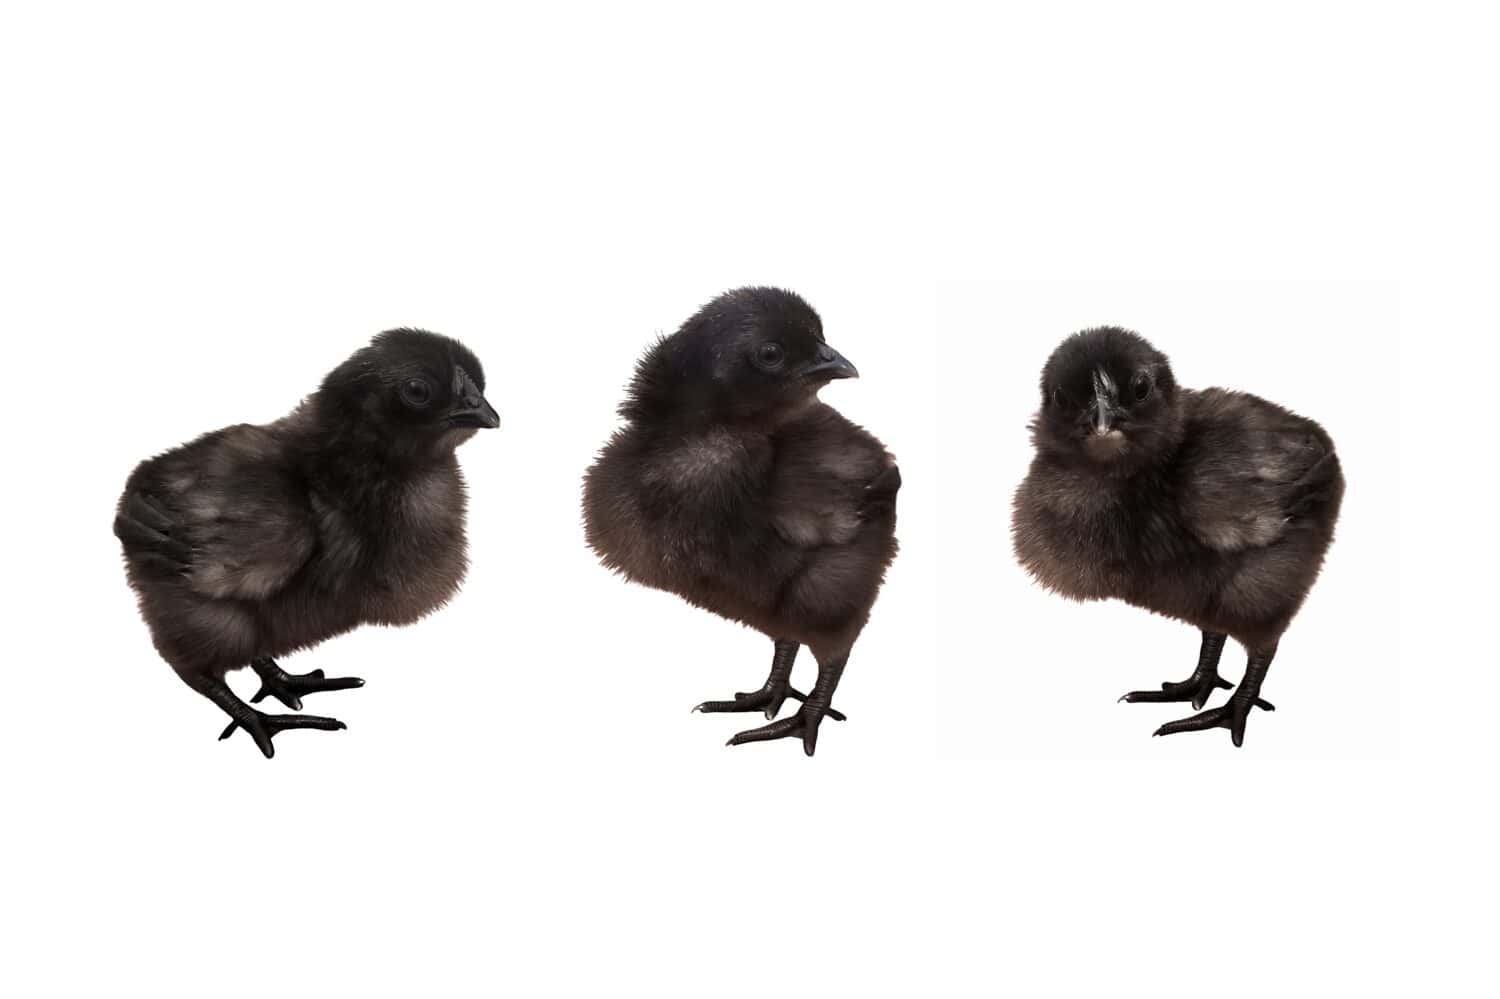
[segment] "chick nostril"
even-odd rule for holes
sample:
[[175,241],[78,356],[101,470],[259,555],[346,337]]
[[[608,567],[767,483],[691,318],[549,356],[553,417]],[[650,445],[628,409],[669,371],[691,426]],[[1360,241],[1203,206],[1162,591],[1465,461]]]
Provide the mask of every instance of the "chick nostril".
[[832,361],[834,356],[833,351],[825,345],[819,347],[818,352],[818,356],[819,360],[825,362]]

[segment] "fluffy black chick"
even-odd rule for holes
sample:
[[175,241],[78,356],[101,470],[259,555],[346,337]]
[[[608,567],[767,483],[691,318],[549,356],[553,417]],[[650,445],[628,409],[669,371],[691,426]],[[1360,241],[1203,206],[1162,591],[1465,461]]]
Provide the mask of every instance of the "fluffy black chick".
[[[877,439],[817,399],[818,391],[832,379],[858,377],[855,367],[825,343],[820,317],[803,299],[788,291],[753,286],[726,293],[708,304],[643,355],[619,412],[628,423],[614,434],[585,476],[583,505],[588,543],[606,566],[634,581],[677,594],[691,603],[759,630],[775,643],[771,673],[760,690],[698,705],[699,712],[760,711],[774,719],[788,696],[803,703],[796,714],[732,737],[730,745],[796,736],[812,756],[823,716],[844,717],[829,706],[852,647],[866,622],[895,551],[895,501],[901,478],[894,460]],[[818,662],[817,682],[806,697],[789,685],[794,658],[804,644]]]
[[1243,681],[1225,705],[1159,727],[1157,735],[1226,726],[1239,747],[1251,706],[1274,710],[1258,693],[1281,638],[1314,583],[1333,535],[1345,484],[1332,441],[1319,424],[1255,396],[1221,389],[1189,390],[1177,386],[1166,357],[1132,331],[1099,327],[1072,335],[1055,350],[1041,376],[1041,408],[1030,425],[1036,454],[1014,501],[1013,540],[1018,560],[1044,587],[1081,601],[1114,598],[1196,626],[1203,632],[1198,667],[1186,681],[1124,695],[1126,701],[1189,701],[1200,710],[1214,690],[1232,688],[1216,671],[1226,636],[1240,642],[1250,654]]
[[188,685],[218,705],[233,719],[221,739],[243,726],[267,758],[274,755],[272,736],[289,728],[343,729],[343,722],[321,716],[264,714],[241,701],[223,681],[226,671],[250,665],[263,681],[253,703],[271,694],[296,711],[302,694],[362,686],[360,679],[286,674],[275,659],[365,624],[405,625],[440,607],[456,592],[465,572],[465,488],[454,451],[480,428],[498,427],[499,417],[483,396],[484,375],[477,357],[455,340],[421,330],[399,329],[380,334],[327,376],[318,390],[287,416],[266,426],[242,424],[218,430],[140,464],[128,479],[113,527],[123,546],[127,573],[158,651]]

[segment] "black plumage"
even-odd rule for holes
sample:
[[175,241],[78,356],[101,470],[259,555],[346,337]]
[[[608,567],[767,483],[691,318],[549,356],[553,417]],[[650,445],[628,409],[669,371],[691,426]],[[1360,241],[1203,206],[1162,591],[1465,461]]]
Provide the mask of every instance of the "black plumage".
[[328,375],[316,393],[274,424],[229,426],[141,463],[129,477],[113,527],[123,546],[127,574],[157,649],[188,685],[214,702],[233,719],[223,736],[245,727],[266,757],[273,756],[273,734],[287,728],[341,729],[342,722],[318,716],[264,714],[241,701],[223,681],[226,671],[250,665],[263,681],[254,703],[271,694],[295,711],[303,693],[361,686],[356,678],[328,679],[320,671],[289,676],[274,659],[364,624],[405,625],[440,607],[455,593],[465,572],[465,488],[454,450],[481,428],[499,426],[498,416],[483,396],[484,375],[478,358],[456,341],[423,330],[399,329],[382,333]]
[[[894,460],[877,439],[816,398],[831,379],[857,376],[853,366],[825,343],[819,315],[791,292],[771,288],[745,288],[720,295],[642,357],[620,412],[627,424],[615,433],[585,477],[583,504],[588,542],[606,566],[641,584],[675,593],[702,608],[757,629],[774,641],[771,675],[760,690],[698,705],[700,711],[760,711],[774,719],[788,697],[803,702],[796,714],[735,736],[730,744],[797,736],[812,756],[823,716],[843,717],[829,705],[853,645],[864,626],[895,551],[895,501],[901,478]],[[806,697],[789,685],[793,659],[804,644],[818,662],[818,681]]]
[[1041,374],[1042,405],[1031,426],[1036,457],[1014,500],[1013,539],[1018,560],[1043,586],[1077,600],[1115,598],[1198,627],[1203,633],[1198,667],[1186,681],[1124,695],[1127,701],[1188,701],[1201,709],[1214,690],[1233,686],[1218,676],[1217,665],[1227,635],[1244,645],[1250,655],[1245,676],[1227,704],[1158,728],[1157,735],[1219,727],[1230,728],[1235,746],[1241,745],[1247,716],[1253,706],[1271,709],[1258,693],[1281,638],[1314,583],[1333,535],[1345,484],[1332,441],[1320,425],[1253,395],[1220,389],[1188,390],[1177,386],[1166,357],[1138,335],[1119,328],[1097,328],[1074,334],[1057,347]]

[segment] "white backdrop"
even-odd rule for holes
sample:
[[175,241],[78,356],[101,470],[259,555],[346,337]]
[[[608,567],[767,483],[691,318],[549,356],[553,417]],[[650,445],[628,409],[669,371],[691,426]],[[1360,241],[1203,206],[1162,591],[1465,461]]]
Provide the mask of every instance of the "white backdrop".
[[[1485,490],[1487,372],[1493,370],[1496,199],[1488,32],[1441,5],[1273,3],[1236,13],[1199,4],[841,7],[802,4],[465,6],[8,3],[0,15],[0,305],[4,319],[5,712],[0,722],[0,974],[7,994],[47,996],[142,990],[169,996],[712,994],[1255,994],[1328,990],[1479,992],[1494,879],[1488,704],[1494,704]],[[1326,419],[1351,469],[1346,531],[1267,683],[1278,713],[1255,718],[1241,753],[1212,735],[1150,741],[1159,710],[1112,699],[1191,665],[1194,636],[1119,607],[1070,608],[1018,584],[1009,562],[943,586],[996,594],[988,619],[1014,648],[938,635],[938,529],[952,537],[937,396],[956,403],[975,359],[935,325],[939,281],[1042,278],[1399,279],[1402,405],[1375,414],[1400,441],[1402,509],[1443,511],[1400,537],[1400,748],[1388,702],[1332,690],[1357,668],[1318,643],[1349,640],[1352,595],[1371,592],[1372,481],[1390,481],[1373,436],[1337,398],[1380,365],[1363,357],[1329,376],[1203,347],[1214,327],[1141,307],[1065,311],[1024,331],[1002,308],[982,326],[1015,337],[1013,360],[990,371],[994,445],[1014,473],[1038,365],[1066,326],[1108,319],[1137,323],[1170,351],[1186,384],[1238,384]],[[276,418],[372,332],[418,323],[464,339],[482,355],[504,428],[466,445],[474,570],[452,607],[409,630],[356,632],[285,663],[367,678],[365,689],[308,698],[350,730],[283,735],[269,763],[242,738],[215,743],[222,719],[155,658],[124,582],[109,521],[133,462],[214,426]],[[748,282],[781,282],[807,295],[864,377],[824,396],[886,440],[903,466],[899,559],[838,695],[851,720],[826,726],[813,761],[791,743],[723,748],[744,719],[692,716],[691,705],[759,682],[770,651],[758,636],[607,576],[581,544],[577,487],[639,350],[718,290]],[[1052,617],[1069,625],[1080,673],[1048,677],[1022,653],[1055,638]],[[1021,748],[1000,723],[1021,711],[1068,719]],[[951,701],[1031,678],[992,714]],[[1388,291],[1358,298],[1389,336]],[[1395,645],[1363,668],[1389,676]],[[1088,763],[1013,757],[1110,756]]]
[[[1252,752],[1261,758],[1392,757],[1398,745],[1397,619],[1399,574],[1399,441],[1392,432],[1400,418],[1398,294],[1394,284],[1291,282],[1056,282],[945,283],[938,294],[942,349],[964,355],[967,363],[945,372],[941,403],[940,750],[957,757],[1216,758]],[[1191,388],[1218,386],[1252,392],[1319,421],[1334,439],[1349,488],[1323,575],[1283,641],[1262,690],[1276,712],[1255,711],[1238,752],[1224,729],[1150,739],[1158,724],[1195,714],[1190,704],[1118,704],[1121,693],[1185,679],[1197,663],[1200,631],[1117,602],[1079,604],[1046,592],[1014,561],[1009,528],[1012,497],[1033,456],[1027,424],[1040,403],[1039,375],[1054,347],[1071,332],[1103,324],[1135,329],[1168,355],[1178,384]],[[1244,649],[1231,641],[1220,662],[1221,674],[1238,684],[1245,662]],[[1209,703],[1217,707],[1230,692],[1221,691]]]

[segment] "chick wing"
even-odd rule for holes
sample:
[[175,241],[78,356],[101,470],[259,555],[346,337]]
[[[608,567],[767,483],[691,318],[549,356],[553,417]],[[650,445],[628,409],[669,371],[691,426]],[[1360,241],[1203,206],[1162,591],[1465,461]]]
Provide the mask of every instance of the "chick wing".
[[115,531],[131,559],[160,573],[181,576],[194,592],[216,599],[264,600],[283,588],[312,556],[317,540],[307,494],[290,469],[277,439],[263,428],[239,425],[209,434],[189,444],[143,463],[130,478],[115,521]]
[[1318,501],[1338,476],[1337,461],[1330,438],[1316,423],[1252,395],[1216,389],[1199,392],[1189,401],[1186,438],[1182,455],[1183,483],[1179,497],[1185,524],[1200,541],[1217,551],[1231,552],[1274,544]]

